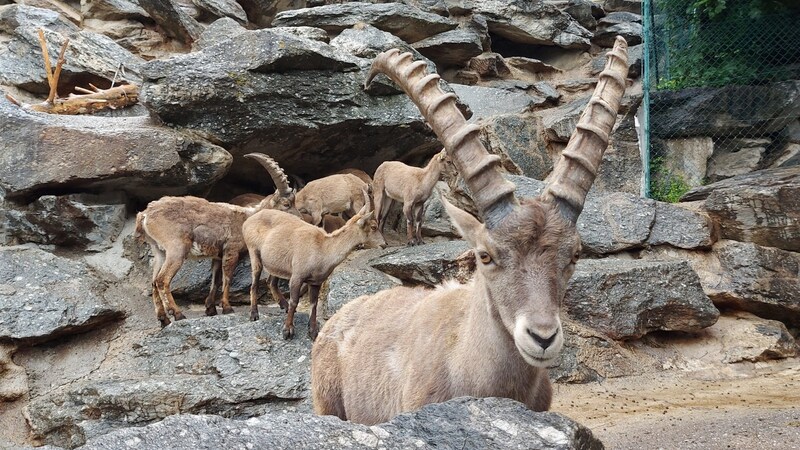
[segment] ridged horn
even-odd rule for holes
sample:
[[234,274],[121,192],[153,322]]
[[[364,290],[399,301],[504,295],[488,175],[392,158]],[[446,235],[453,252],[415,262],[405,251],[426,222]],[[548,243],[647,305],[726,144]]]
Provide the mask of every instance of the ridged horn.
[[290,195],[294,192],[289,185],[288,178],[275,160],[268,156],[260,153],[252,153],[244,155],[247,158],[253,159],[260,163],[266,170],[272,179],[276,187],[276,191],[282,196],[285,197]]
[[547,185],[541,195],[542,200],[554,202],[559,208],[564,217],[575,223],[583,208],[586,196],[596,177],[604,153],[609,143],[609,136],[616,121],[617,113],[626,85],[625,79],[628,71],[627,44],[624,38],[617,36],[613,49],[607,55],[607,62],[604,69],[600,74],[596,88],[553,172]]
[[468,123],[458,108],[456,102],[456,94],[446,93],[439,87],[440,77],[435,73],[428,73],[427,64],[423,61],[414,61],[411,53],[402,53],[397,49],[391,49],[378,55],[372,64],[365,81],[365,90],[378,73],[383,73],[403,89],[416,105],[441,142],[472,193],[476,206],[487,227],[492,228],[502,221],[518,204],[514,195],[515,185],[504,179],[498,169],[500,162],[499,156],[490,154],[478,138],[480,128],[476,125]]

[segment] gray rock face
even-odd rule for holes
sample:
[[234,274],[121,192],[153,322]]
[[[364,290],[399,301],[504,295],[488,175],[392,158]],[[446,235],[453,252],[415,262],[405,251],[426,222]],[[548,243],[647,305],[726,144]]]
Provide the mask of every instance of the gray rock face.
[[590,191],[597,193],[623,192],[641,196],[643,180],[643,166],[635,123],[635,117],[641,98],[634,99],[634,104],[622,117],[618,118],[618,124],[611,134],[611,139],[609,145],[604,154],[597,177]]
[[81,16],[85,19],[119,20],[130,19],[140,19],[148,17],[147,12],[140,6],[138,1],[130,0],[81,0]]
[[370,261],[371,266],[381,271],[407,282],[432,286],[437,284],[448,278],[464,279],[469,276],[471,270],[458,260],[459,256],[465,253],[470,248],[465,241],[448,241],[427,244],[411,247],[400,248]]
[[601,260],[580,260],[569,284],[564,302],[568,315],[579,323],[604,333],[614,339],[635,339],[655,330],[682,331],[697,331],[714,324],[719,316],[719,312],[703,291],[698,276],[686,262],[672,261],[649,261],[605,259]]
[[578,120],[586,107],[590,97],[587,96],[558,107],[546,110],[541,113],[543,126],[548,140],[556,142],[568,142],[577,125]]
[[480,399],[464,397],[437,404],[431,404],[417,411],[399,415],[387,423],[370,427],[343,421],[333,417],[304,414],[270,414],[243,421],[237,421],[214,416],[173,416],[161,422],[144,427],[121,430],[89,441],[82,450],[120,448],[133,441],[141,449],[171,448],[178,449],[253,448],[295,449],[339,449],[345,447],[355,449],[462,448],[501,449],[516,448],[598,450],[603,448],[602,442],[593,437],[590,430],[557,413],[536,413],[527,409],[520,403],[507,399],[492,398]]
[[564,11],[571,15],[576,20],[585,28],[590,29],[594,29],[597,25],[597,18],[602,17],[605,13],[599,5],[589,0],[570,0]]
[[545,2],[532,2],[521,0],[484,0],[474,4],[473,11],[486,17],[490,32],[497,34],[516,43],[540,45],[553,45],[565,48],[589,49],[590,45],[589,38],[593,35],[567,13],[561,11],[553,5]]
[[234,19],[228,17],[224,17],[215,21],[205,28],[193,45],[193,50],[200,50],[211,46],[225,40],[229,39],[248,31]]
[[371,294],[400,285],[385,274],[375,269],[368,267],[358,267],[345,263],[335,268],[328,280],[328,291],[326,305],[326,314],[329,318],[348,302],[363,295]]
[[648,239],[655,217],[655,201],[624,193],[614,193],[607,195],[588,198],[577,223],[577,228],[583,244],[583,251],[590,254],[607,254],[642,246]]
[[459,29],[444,32],[428,38],[418,41],[413,44],[414,48],[441,67],[459,66],[473,57],[479,55],[483,52],[482,40],[480,35],[471,30]]
[[[308,411],[308,405],[300,402],[309,396],[310,341],[304,336],[287,341],[281,338],[282,312],[273,312],[255,323],[243,316],[232,315],[179,321],[145,339],[137,349],[134,366],[112,378],[82,381],[49,392],[31,400],[28,410],[33,434],[47,443],[71,448],[83,444],[85,440],[102,435],[119,428],[144,425],[174,414],[218,414],[228,417],[245,418],[271,411],[298,410]],[[296,325],[300,330],[307,325],[307,315],[299,314],[296,318]]]
[[31,344],[43,342],[65,335],[80,333],[100,327],[109,322],[120,319],[125,315],[122,311],[108,304],[102,295],[102,287],[98,279],[94,278],[83,264],[53,255],[32,247],[1,247],[0,252],[0,340],[11,340]]
[[[628,50],[628,78],[635,79],[642,74],[643,44],[637,45],[629,45]],[[607,50],[593,59],[590,66],[590,72],[593,76],[599,74],[604,68],[607,61],[606,53],[611,50]]]
[[[142,90],[143,102],[167,123],[199,130],[211,136],[238,156],[267,148],[286,171],[306,178],[350,166],[354,160],[359,160],[361,169],[371,172],[384,160],[396,159],[416,147],[433,148],[435,141],[431,131],[426,128],[417,109],[405,95],[369,95],[362,90],[365,68],[369,62],[322,42],[296,37],[278,28],[246,32],[197,52],[161,61],[152,61],[145,66],[146,81]],[[231,175],[266,184],[264,189],[273,189],[271,182],[265,181],[262,167],[242,160],[234,160]]]
[[[58,31],[51,31],[45,27],[52,25],[51,18],[46,14],[41,14],[13,30],[13,37],[0,53],[0,83],[15,86],[34,93],[47,94],[49,89],[42,59],[38,35],[39,28],[46,28],[45,35],[52,62],[56,59],[56,55],[66,38],[70,38],[60,79],[60,85],[75,85],[80,77],[87,78],[100,87],[108,87],[117,72],[117,84],[122,77],[128,81],[136,82],[140,81],[138,73],[144,61],[104,35],[88,31],[80,31],[66,27],[55,27]],[[118,70],[121,63],[126,69],[126,79]],[[16,14],[13,18],[18,19],[21,14]],[[81,87],[88,88],[85,82]]]
[[544,98],[536,98],[523,93],[488,87],[472,86],[457,84],[449,85],[458,96],[461,102],[467,105],[472,113],[472,117],[468,118],[471,122],[475,122],[481,119],[488,119],[494,116],[505,114],[515,114],[520,113],[538,104],[544,103]]
[[731,178],[709,185],[693,189],[683,196],[682,201],[704,200],[703,208],[719,226],[721,238],[743,241],[795,251],[800,251],[800,167],[764,170]]
[[660,202],[655,202],[655,217],[647,243],[651,245],[669,245],[677,248],[692,249],[709,248],[716,240],[713,231],[713,224],[707,215],[688,209],[682,208],[680,204],[676,205]]
[[28,112],[0,98],[0,132],[4,137],[0,143],[0,188],[5,189],[6,198],[23,200],[35,198],[52,190],[78,189],[85,190],[123,190],[131,197],[142,200],[150,200],[168,194],[178,195],[202,191],[225,174],[232,157],[222,148],[165,127],[155,125],[146,117],[117,118],[111,117],[66,116]]
[[620,23],[605,27],[595,32],[591,42],[601,47],[608,48],[613,47],[616,37],[621,35],[631,45],[637,45],[642,43],[643,28],[641,24],[635,23]]
[[732,139],[717,143],[714,149],[714,153],[709,160],[706,179],[710,182],[715,182],[738,175],[741,175],[755,171],[760,167],[767,148],[773,142],[769,139],[745,139]]
[[701,136],[760,136],[779,131],[800,115],[800,81],[789,81],[757,86],[729,86],[721,88],[691,88],[678,91],[660,91],[653,96],[651,103],[653,114],[651,118],[651,129],[654,136],[669,138]]
[[409,43],[413,43],[456,28],[458,24],[453,20],[400,3],[386,3],[376,4],[360,2],[348,2],[350,3],[328,5],[282,12],[276,15],[272,25],[276,27],[287,26],[311,26],[324,29],[330,33],[336,34],[359,23],[366,23],[384,31],[389,32]]
[[668,139],[663,141],[662,148],[663,158],[662,171],[671,176],[678,177],[690,186],[700,186],[705,179],[707,171],[707,162],[714,152],[714,141],[709,137],[695,137],[691,138]]
[[502,156],[504,166],[511,172],[542,181],[553,169],[553,161],[548,151],[546,143],[540,138],[541,127],[538,120],[527,115],[513,114],[493,116],[482,124],[481,135],[482,140],[489,151]]
[[27,207],[21,209],[5,208],[0,211],[0,241],[8,245],[15,245],[29,242],[81,248],[91,251],[98,251],[108,248],[118,236],[124,224],[126,215],[125,196],[117,195],[96,196],[89,194],[74,194],[65,196],[42,196]]
[[[1,9],[0,12],[0,31],[10,34],[13,34],[18,27],[45,27],[50,30],[60,32],[73,32],[78,30],[77,26],[67,20],[61,16],[55,11],[48,9],[34,7],[21,4],[13,4]],[[44,70],[42,65],[40,70]]]
[[184,43],[190,43],[196,40],[202,32],[202,26],[191,16],[174,0],[137,0],[139,4],[158,25],[170,36]]
[[193,0],[193,3],[199,8],[218,18],[227,17],[231,18],[242,24],[247,24],[247,16],[241,5],[234,0]]

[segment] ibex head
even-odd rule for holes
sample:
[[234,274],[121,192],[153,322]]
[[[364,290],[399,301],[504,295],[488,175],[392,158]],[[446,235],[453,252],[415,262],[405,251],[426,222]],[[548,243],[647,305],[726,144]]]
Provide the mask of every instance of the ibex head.
[[456,105],[455,94],[442,92],[438,74],[427,74],[426,64],[396,50],[388,50],[377,57],[367,77],[367,84],[379,73],[385,73],[410,96],[441,141],[471,192],[483,222],[445,201],[445,207],[455,226],[474,249],[477,268],[474,284],[487,306],[513,340],[518,351],[527,363],[541,368],[550,365],[563,346],[563,334],[559,315],[560,305],[580,252],[580,240],[575,224],[608,143],[608,136],[615,122],[620,100],[624,92],[627,69],[627,45],[624,38],[618,37],[595,91],[552,175],[551,180],[540,198],[518,200],[514,195],[515,186],[504,178],[499,170],[500,158],[487,152],[478,137],[479,127],[466,121]]
[[365,204],[357,214],[349,219],[343,228],[354,227],[357,231],[359,238],[358,240],[361,244],[361,248],[372,248],[385,247],[386,243],[382,233],[379,230],[377,220],[371,205],[368,188],[363,190],[365,198]]
[[276,193],[269,198],[269,208],[291,213],[298,216],[300,215],[295,208],[295,190],[289,186],[288,178],[275,160],[265,154],[257,153],[251,153],[243,156],[257,161],[267,170],[276,187]]

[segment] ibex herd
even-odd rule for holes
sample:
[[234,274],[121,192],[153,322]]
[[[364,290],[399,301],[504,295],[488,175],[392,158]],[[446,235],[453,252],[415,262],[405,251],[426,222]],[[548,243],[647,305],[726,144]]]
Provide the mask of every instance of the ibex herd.
[[[365,424],[381,423],[402,412],[463,395],[509,397],[538,412],[550,409],[551,388],[547,373],[564,344],[559,308],[582,247],[575,225],[605,152],[627,81],[627,43],[618,36],[592,97],[539,198],[517,199],[514,185],[502,176],[499,157],[488,153],[479,139],[479,126],[467,123],[456,104],[456,94],[442,92],[439,75],[427,73],[427,64],[395,49],[379,54],[370,69],[365,87],[379,74],[385,74],[409,95],[445,148],[424,168],[412,168],[396,161],[382,163],[374,175],[374,211],[369,194],[369,177],[342,173],[311,182],[295,194],[278,165],[266,155],[248,154],[266,168],[278,189],[271,197],[248,199],[250,207],[211,202],[193,197],[166,197],[152,203],[137,218],[137,233],[150,243],[154,255],[153,300],[161,325],[169,324],[163,302],[176,321],[184,318],[171,295],[168,284],[187,257],[213,257],[212,286],[206,301],[206,314],[215,315],[214,294],[221,267],[223,313],[232,312],[227,293],[231,275],[241,253],[247,248],[252,266],[250,319],[258,320],[257,287],[263,268],[269,273],[272,294],[288,311],[282,337],[294,336],[293,318],[303,284],[307,284],[313,306],[308,330],[312,340],[312,395],[315,412]],[[351,300],[318,330],[316,307],[320,286],[333,270],[356,246],[385,246],[382,231],[391,200],[402,201],[410,246],[422,243],[420,225],[423,206],[440,174],[446,156],[451,160],[471,192],[481,220],[441,199],[452,222],[474,251],[477,271],[468,283],[447,282],[433,289],[399,287]],[[327,216],[338,213],[348,221],[339,229],[329,233],[316,226]],[[277,288],[275,276],[289,280],[290,302]]]

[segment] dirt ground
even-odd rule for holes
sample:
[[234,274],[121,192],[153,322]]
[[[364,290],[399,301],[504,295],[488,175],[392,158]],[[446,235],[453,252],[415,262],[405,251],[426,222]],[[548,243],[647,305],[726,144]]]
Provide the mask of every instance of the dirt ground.
[[589,427],[608,449],[787,449],[800,449],[800,363],[794,358],[783,362],[752,364],[735,377],[717,372],[695,372],[682,374],[676,371],[606,380],[601,383],[555,386],[553,410],[564,414]]

